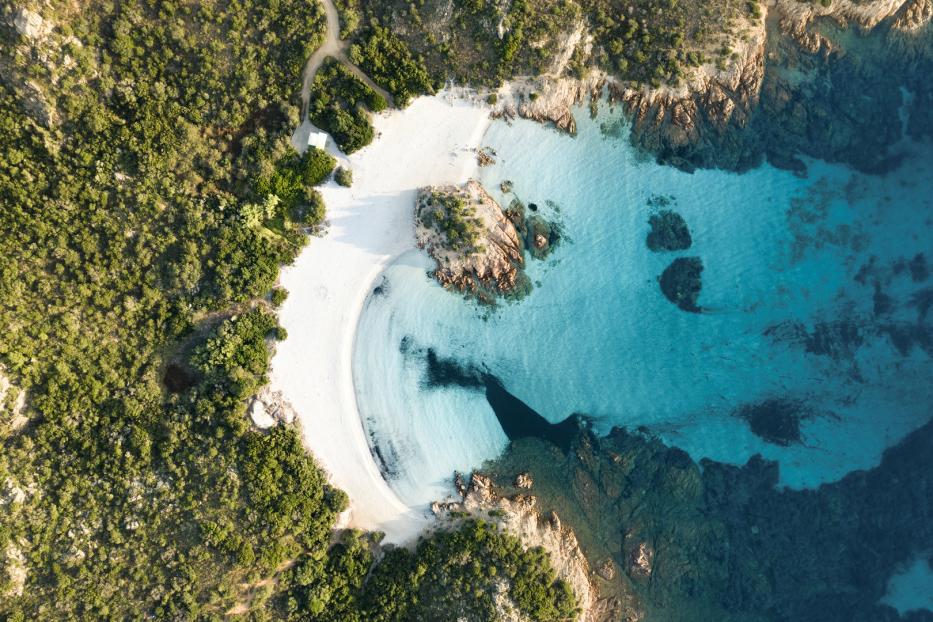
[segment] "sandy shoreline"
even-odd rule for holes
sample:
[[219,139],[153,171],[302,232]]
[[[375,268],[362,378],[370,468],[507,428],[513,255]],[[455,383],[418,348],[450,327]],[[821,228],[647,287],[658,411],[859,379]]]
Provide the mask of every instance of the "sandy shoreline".
[[374,118],[378,138],[369,146],[346,159],[353,171],[354,185],[345,189],[332,182],[322,189],[327,207],[328,228],[324,237],[313,239],[293,265],[282,270],[281,283],[290,293],[280,312],[280,323],[288,330],[288,338],[279,344],[272,362],[271,389],[281,391],[299,415],[306,445],[327,472],[333,484],[346,491],[350,499],[348,526],[385,532],[387,542],[404,543],[414,540],[432,519],[428,508],[409,507],[396,496],[381,474],[371,454],[357,406],[352,373],[352,356],[357,325],[366,299],[382,271],[395,258],[414,247],[413,207],[416,190],[425,185],[463,182],[475,174],[477,167],[475,152],[490,124],[489,109],[447,92],[438,96],[419,98],[403,111],[392,111]]

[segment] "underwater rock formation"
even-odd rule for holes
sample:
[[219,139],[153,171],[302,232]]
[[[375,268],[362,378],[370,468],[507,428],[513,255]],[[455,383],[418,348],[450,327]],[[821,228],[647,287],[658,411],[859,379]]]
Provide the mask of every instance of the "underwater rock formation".
[[664,210],[652,215],[649,218],[650,231],[647,236],[646,243],[649,249],[654,252],[686,250],[692,245],[692,238],[685,220],[680,214],[670,210]]
[[744,405],[736,411],[737,416],[747,421],[753,433],[760,438],[770,443],[786,446],[792,443],[799,443],[801,439],[800,422],[810,416],[801,401],[783,398],[771,398],[757,403]]
[[663,272],[659,278],[660,288],[665,297],[684,311],[695,313],[699,313],[702,309],[696,304],[702,288],[702,278],[703,264],[701,259],[697,257],[682,257],[674,260]]
[[535,213],[527,216],[525,205],[515,197],[505,211],[505,215],[514,225],[519,235],[523,241],[524,247],[535,259],[542,260],[546,258],[561,240],[562,236],[560,225],[555,221],[550,221],[537,214],[538,208],[536,204],[530,203],[527,208]]

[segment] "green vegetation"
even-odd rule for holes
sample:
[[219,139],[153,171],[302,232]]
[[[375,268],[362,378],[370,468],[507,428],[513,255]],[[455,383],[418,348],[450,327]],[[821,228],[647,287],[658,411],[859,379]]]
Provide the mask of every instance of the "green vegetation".
[[324,151],[314,147],[310,147],[303,155],[301,161],[301,167],[302,179],[306,185],[316,186],[327,180],[333,171],[336,165],[336,160]]
[[350,59],[358,65],[378,84],[382,85],[393,97],[397,106],[405,107],[412,97],[422,94],[432,94],[434,90],[431,80],[422,62],[415,59],[407,46],[387,29],[376,26],[370,29],[363,35],[361,44],[353,45],[350,52]]
[[374,135],[374,131],[369,119],[369,111],[376,112],[384,110],[387,106],[387,101],[358,78],[348,69],[335,60],[328,58],[319,70],[312,85],[308,114],[313,124],[329,133],[345,153],[351,153],[370,143]]
[[450,249],[457,251],[471,251],[476,249],[479,239],[481,223],[468,204],[468,198],[457,193],[435,192],[421,198],[418,213],[421,223],[427,228],[436,228],[444,234]]
[[338,167],[334,175],[334,179],[340,186],[347,187],[352,186],[353,178],[352,170],[344,167]]
[[[623,80],[655,84],[678,82],[689,68],[718,59],[724,64],[730,56],[716,52],[762,17],[758,0],[570,0],[515,0],[507,4],[478,0],[418,0],[341,0],[338,4],[345,23],[354,25],[344,33],[355,38],[356,61],[381,85],[405,97],[433,90],[450,78],[459,83],[493,87],[511,77],[563,71],[580,77],[594,65]],[[587,51],[586,34],[593,35],[592,50]]]
[[[396,602],[414,612],[423,586],[417,573],[398,583],[411,566],[378,565],[383,583],[366,582],[375,535],[350,534],[333,547],[332,525],[347,501],[343,493],[330,487],[293,427],[282,425],[263,433],[252,428],[245,411],[249,399],[264,382],[272,345],[285,336],[271,311],[286,295],[275,286],[280,265],[292,261],[325,215],[320,195],[313,187],[329,175],[334,161],[317,151],[298,157],[287,141],[298,117],[293,101],[304,62],[320,39],[324,21],[317,3],[293,0],[189,1],[124,0],[119,3],[42,3],[48,34],[32,39],[0,22],[0,299],[0,362],[4,376],[26,395],[24,426],[0,411],[0,620],[223,619],[232,610],[252,619],[371,620],[380,585],[395,585]],[[568,608],[565,592],[535,554],[481,547],[472,554],[515,569],[514,600],[534,620]],[[316,115],[332,121],[345,145],[360,145],[373,132],[359,106],[378,109],[386,104],[332,66],[322,82],[346,81],[354,98],[335,103],[317,101]],[[474,607],[463,592],[452,592],[450,609]]]
[[575,600],[568,584],[556,579],[546,554],[540,549],[524,550],[517,538],[500,532],[488,523],[469,520],[458,531],[443,533],[421,542],[414,553],[400,548],[390,551],[371,577],[363,601],[371,622],[386,622],[400,620],[421,620],[444,621],[496,619],[496,594],[502,588],[519,611],[534,620],[558,621],[575,619]]

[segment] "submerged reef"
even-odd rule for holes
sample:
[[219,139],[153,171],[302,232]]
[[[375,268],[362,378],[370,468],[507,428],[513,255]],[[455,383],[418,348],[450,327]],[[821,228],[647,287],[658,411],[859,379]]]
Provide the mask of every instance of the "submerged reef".
[[685,220],[681,215],[671,210],[662,210],[656,214],[652,214],[649,218],[650,231],[647,236],[646,243],[649,249],[654,252],[687,250],[692,246],[692,238]]
[[530,216],[526,214],[526,206],[516,197],[511,202],[505,213],[506,217],[512,222],[523,241],[524,247],[534,259],[542,260],[548,257],[562,239],[562,231],[558,222],[548,220],[538,214],[538,206],[532,202],[527,207],[533,212]]
[[[869,622],[931,619],[927,612],[914,612],[901,619],[893,608],[879,603],[896,568],[933,545],[933,420],[884,453],[881,464],[871,470],[854,472],[837,482],[802,491],[777,488],[778,464],[754,455],[744,466],[732,466],[705,459],[696,464],[688,454],[651,436],[618,428],[601,438],[580,427],[568,453],[541,439],[515,440],[501,458],[483,467],[501,495],[525,493],[535,496],[540,513],[556,512],[573,530],[596,575],[605,620]],[[516,476],[529,472],[534,482],[530,490],[516,490]]]
[[737,410],[736,415],[748,422],[751,430],[755,435],[770,443],[786,446],[801,441],[800,422],[813,415],[805,408],[803,401],[784,398],[771,398],[757,403],[744,405]]
[[699,313],[703,310],[696,304],[702,288],[702,279],[703,263],[699,257],[682,257],[674,260],[663,272],[659,278],[660,288],[665,297],[684,311],[695,313]]
[[456,386],[483,390],[487,400],[509,441],[525,438],[544,438],[565,451],[569,451],[571,439],[575,437],[580,423],[577,416],[571,416],[556,424],[550,422],[507,390],[499,378],[485,370],[451,359],[439,357],[433,349],[429,348],[424,352],[426,368],[425,375],[425,384],[427,388]]

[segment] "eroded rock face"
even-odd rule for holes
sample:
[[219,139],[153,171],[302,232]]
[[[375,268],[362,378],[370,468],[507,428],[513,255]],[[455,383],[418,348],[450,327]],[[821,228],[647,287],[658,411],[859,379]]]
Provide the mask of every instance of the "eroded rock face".
[[420,190],[415,209],[416,240],[419,247],[425,249],[436,262],[434,276],[443,287],[474,296],[482,302],[494,303],[497,297],[524,295],[530,288],[530,282],[523,271],[524,261],[523,243],[514,225],[498,204],[475,179],[461,186],[428,187]]
[[571,78],[554,78],[546,77],[513,81],[508,88],[498,93],[499,103],[493,112],[492,117],[510,119],[518,117],[552,125],[562,131],[572,134],[576,134],[576,121],[573,115],[573,107],[583,103],[587,98],[598,99],[607,83],[606,75],[594,70],[588,77],[582,80]]
[[933,73],[933,47],[930,43],[929,23],[933,15],[933,0],[834,0],[828,4],[795,0],[776,0],[766,5],[766,14],[732,42],[733,56],[723,67],[707,64],[690,71],[681,85],[652,88],[621,83],[595,70],[584,80],[544,78],[515,82],[511,95],[499,92],[500,104],[493,116],[519,116],[547,123],[572,134],[577,129],[572,110],[589,96],[592,110],[606,90],[611,103],[620,101],[630,121],[630,136],[634,144],[663,162],[690,171],[700,167],[742,171],[758,166],[765,158],[776,166],[804,175],[807,167],[797,154],[846,163],[866,173],[882,173],[898,164],[896,154],[889,153],[901,138],[902,88],[910,93],[909,134],[916,138],[933,136],[933,85],[924,77]]
[[557,575],[572,587],[581,611],[579,622],[596,622],[606,619],[607,603],[600,602],[597,589],[593,582],[591,570],[572,529],[562,525],[560,519],[553,513],[546,519],[539,514],[535,497],[522,494],[511,497],[504,496],[496,490],[490,478],[474,473],[462,502],[435,504],[432,508],[439,518],[444,520],[463,513],[494,523],[504,530],[518,537],[526,547],[541,547],[548,552]]

